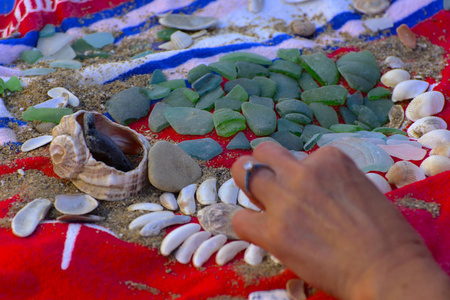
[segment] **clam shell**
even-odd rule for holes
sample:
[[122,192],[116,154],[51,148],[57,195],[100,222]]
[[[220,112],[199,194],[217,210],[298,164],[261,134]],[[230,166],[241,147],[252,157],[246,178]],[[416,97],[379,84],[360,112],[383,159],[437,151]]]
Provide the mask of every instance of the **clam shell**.
[[218,196],[220,200],[224,203],[233,204],[234,206],[237,202],[237,198],[239,190],[233,178],[230,178],[230,179],[223,183],[221,187],[219,188],[218,192]]
[[111,138],[125,154],[135,155],[142,153],[141,161],[135,169],[127,172],[123,172],[94,159],[91,154],[86,144],[82,128],[83,118],[85,111],[78,111],[77,113],[63,117],[59,125],[52,129],[53,140],[50,146],[50,154],[55,173],[61,177],[71,180],[77,188],[97,199],[106,200],[121,200],[137,194],[148,184],[147,164],[150,145],[144,136],[125,126],[120,125],[111,121],[106,117],[101,114],[94,112],[96,126],[98,130]]
[[429,85],[429,83],[425,81],[417,80],[407,80],[401,82],[396,85],[393,91],[392,97],[392,101],[395,102],[411,99],[416,97],[426,91]]
[[181,212],[186,215],[193,215],[196,211],[195,193],[197,188],[197,184],[192,184],[183,188],[180,192],[177,199],[177,202]]
[[178,210],[178,204],[175,195],[172,193],[166,192],[162,194],[161,194],[159,198],[161,205],[167,209],[174,211],[173,210]]
[[449,158],[445,156],[436,155],[432,155],[427,158],[421,163],[420,168],[424,172],[426,176],[433,176],[440,173],[450,170],[450,158]]
[[386,179],[380,175],[375,173],[365,173],[366,177],[378,188],[378,190],[384,194],[385,194],[389,192],[393,190],[392,189],[390,185]]
[[101,216],[95,215],[64,215],[56,218],[57,221],[69,223],[87,223],[103,221],[105,218]]
[[197,216],[199,222],[203,229],[210,232],[215,235],[216,234],[224,234],[230,239],[239,239],[232,226],[232,219],[234,215],[237,211],[242,209],[242,207],[235,205],[223,203],[217,203],[206,207],[198,211]]
[[400,69],[392,69],[394,70],[389,71],[382,75],[380,80],[385,86],[390,87],[395,87],[400,83],[405,81],[410,80],[410,75],[407,71]]
[[397,188],[400,188],[409,184],[425,179],[425,175],[423,171],[419,167],[412,163],[407,161],[399,161],[392,166],[386,174],[386,179],[387,177],[389,183],[396,185]]
[[174,250],[179,246],[188,238],[195,233],[201,230],[200,224],[191,223],[179,227],[169,233],[162,241],[160,249],[162,256],[168,256]]
[[175,257],[177,261],[183,264],[187,264],[191,260],[192,256],[198,247],[211,236],[211,233],[206,231],[202,231],[195,233],[186,239],[176,252]]
[[247,248],[249,245],[249,243],[245,241],[233,241],[221,247],[217,253],[215,258],[216,262],[219,266],[223,266],[224,265],[231,260],[240,252]]
[[[399,69],[403,68],[405,64],[403,62],[400,58],[393,56],[388,56],[384,61],[383,63],[387,66],[393,69]],[[409,77],[408,78],[409,80]]]
[[430,151],[430,155],[436,155],[445,156],[450,158],[450,143],[444,143],[439,145],[438,145],[435,147]]
[[163,210],[163,206],[160,206],[162,205],[155,203],[151,203],[148,202],[144,203],[136,203],[129,206],[127,208],[128,211],[142,210],[151,211],[161,211]]
[[238,197],[238,203],[242,206],[246,208],[251,209],[257,211],[261,211],[261,209],[254,204],[252,203],[243,190],[239,190]]
[[55,208],[60,212],[64,214],[75,215],[81,215],[89,213],[94,210],[98,206],[98,202],[92,197],[88,195],[84,194],[66,194],[64,195],[57,195],[55,198]]
[[62,87],[55,87],[57,88],[53,88],[47,92],[48,95],[53,98],[60,97],[68,97],[68,102],[71,106],[75,107],[79,106],[80,102],[78,97],[77,97],[72,93],[66,89]]
[[49,143],[52,141],[53,137],[49,135],[45,135],[43,136],[37,137],[26,141],[21,147],[21,151],[24,152],[30,151],[36,149]]
[[422,118],[434,115],[442,111],[444,104],[445,100],[444,96],[441,92],[437,91],[429,91],[431,92],[426,92],[417,96],[411,101],[406,109],[405,114],[408,119],[412,121],[416,121]]
[[286,283],[286,288],[289,299],[302,300],[306,300],[307,298],[306,294],[305,293],[305,285],[303,280],[299,279],[291,279]]
[[261,264],[264,258],[267,253],[265,250],[253,244],[250,244],[246,249],[245,253],[244,254],[244,261],[248,264],[255,266]]
[[199,203],[203,205],[208,205],[216,203],[218,199],[217,188],[217,179],[215,178],[209,178],[202,182],[199,186],[196,192],[196,198]]
[[402,125],[404,118],[404,110],[402,106],[400,105],[393,105],[390,110],[388,114],[389,120],[390,120],[389,127],[394,128],[400,128],[401,124]]
[[171,40],[170,42],[165,43],[158,46],[160,49],[171,50],[179,50],[184,49],[190,46],[193,42],[193,38],[189,35],[181,31],[177,31],[170,36]]
[[61,97],[56,97],[33,106],[36,108],[57,108],[66,107],[68,103],[68,95],[67,97],[59,96]]
[[421,136],[418,140],[418,142],[422,144],[422,146],[427,148],[432,149],[441,144],[450,143],[450,131],[445,129],[437,129],[429,132]]
[[167,14],[160,18],[159,19],[159,23],[167,27],[178,28],[176,29],[194,31],[208,28],[214,26],[218,21],[218,19],[211,17],[204,17],[188,15],[180,14]]
[[419,119],[410,126],[407,131],[409,137],[410,137],[418,139],[425,134],[433,130],[442,129],[447,129],[447,123],[442,119],[438,117],[424,117],[420,119]]
[[52,203],[49,199],[37,198],[23,207],[15,216],[12,221],[12,230],[13,234],[19,237],[26,237],[32,234],[40,222],[45,216],[52,205]]
[[151,222],[147,224],[141,229],[139,233],[140,235],[145,237],[152,236],[156,236],[160,234],[161,230],[167,227],[174,225],[183,224],[187,223],[191,221],[191,217],[189,216],[180,215],[176,215],[174,216],[169,218],[157,220]]
[[174,216],[174,213],[170,211],[156,211],[158,212],[153,212],[142,215],[134,219],[128,226],[129,230],[133,230],[142,228],[143,227],[147,224],[156,220],[158,220],[170,218]]
[[220,234],[219,234],[208,239],[201,244],[200,245],[194,253],[192,260],[193,264],[197,268],[201,267],[212,255],[213,253],[217,251],[226,243],[227,239],[226,235]]
[[353,0],[353,5],[355,9],[363,13],[368,14],[377,14],[382,12],[388,8],[390,4],[391,3],[387,0]]

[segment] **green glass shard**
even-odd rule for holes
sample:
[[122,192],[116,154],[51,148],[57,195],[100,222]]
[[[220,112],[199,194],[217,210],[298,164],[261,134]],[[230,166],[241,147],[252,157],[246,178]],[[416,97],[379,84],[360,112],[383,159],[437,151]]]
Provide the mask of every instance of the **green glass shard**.
[[383,98],[390,98],[391,92],[390,90],[382,87],[377,87],[369,91],[367,95],[369,100],[375,100]]
[[159,83],[157,83],[161,86],[166,87],[172,90],[174,90],[180,88],[184,88],[186,87],[186,83],[184,79],[174,79],[172,80],[166,81]]
[[270,65],[269,70],[272,72],[280,73],[293,78],[295,79],[299,79],[303,70],[302,66],[296,63],[287,60],[279,59],[280,60],[275,60],[271,66]]
[[241,86],[242,85],[237,84],[228,92],[227,97],[233,99],[245,102],[246,101],[248,100],[249,96],[245,89]]
[[312,103],[308,106],[313,110],[314,114],[315,117],[321,126],[325,128],[330,128],[330,126],[340,123],[336,112],[332,107],[321,103]]
[[229,80],[233,80],[237,78],[237,72],[236,67],[234,62],[216,62],[215,63],[211,63],[208,67],[214,72],[220,75]]
[[25,50],[21,52],[20,57],[21,60],[31,65],[35,63],[38,59],[42,57],[42,53],[38,50]]
[[307,104],[309,104],[314,102],[318,102],[329,105],[343,105],[347,97],[347,89],[341,86],[337,85],[330,85],[311,90],[305,91],[301,95],[301,100]]
[[311,76],[316,80],[323,86],[328,85],[333,85],[337,84],[339,79],[339,75],[338,70],[334,61],[326,56],[324,53],[318,52],[313,54],[305,55],[300,56],[300,63]]
[[276,114],[274,110],[260,105],[246,102],[241,105],[243,115],[244,115],[246,120],[249,127],[255,135],[260,136],[265,136],[269,135],[275,131],[276,127]]
[[304,71],[301,75],[300,80],[299,78],[298,83],[302,90],[305,91],[317,88],[319,88],[319,86],[318,84],[309,73],[305,72]]
[[166,77],[162,71],[163,70],[157,69],[155,69],[152,74],[152,76],[150,80],[150,84],[159,84],[167,81]]
[[252,79],[257,76],[269,76],[270,72],[267,68],[261,65],[244,61],[238,61],[234,64],[237,70],[237,77],[240,78],[245,78]]
[[164,109],[169,106],[166,104],[162,102],[157,102],[152,109],[148,119],[148,123],[150,130],[156,133],[157,133],[166,128],[170,126],[169,122],[166,119],[164,115]]
[[187,77],[188,82],[192,84],[194,82],[198,79],[207,74],[211,72],[210,68],[204,64],[200,64],[189,71]]
[[216,110],[213,114],[213,118],[214,126],[218,135],[224,137],[228,137],[233,135],[240,131],[244,130],[246,127],[245,120],[244,116],[237,112],[227,108]]
[[170,106],[177,107],[193,107],[196,105],[188,99],[185,95],[184,92],[188,89],[186,88],[178,88],[173,91],[162,100],[162,102],[163,102]]
[[157,32],[157,37],[162,40],[169,41],[170,41],[171,38],[170,38],[173,33],[179,30],[175,28],[165,28]]
[[303,126],[299,124],[288,120],[283,118],[281,118],[277,120],[277,130],[280,131],[288,131],[298,136],[300,136],[303,131]]
[[279,99],[290,98],[299,98],[301,94],[301,91],[296,80],[292,78],[282,74],[276,73],[271,73],[270,78],[272,80],[276,83],[277,89],[276,93],[273,97],[274,101],[277,102],[281,100]]
[[238,132],[234,138],[230,141],[226,147],[227,150],[243,149],[243,150],[251,148],[250,143],[243,132]]
[[161,99],[169,95],[171,91],[169,90],[171,89],[167,88],[154,84],[149,84],[146,89],[148,98],[151,100],[154,100]]
[[300,50],[297,48],[293,48],[285,49],[281,48],[277,50],[277,56],[282,59],[295,63],[298,63],[300,56]]
[[269,59],[263,56],[257,54],[246,52],[234,52],[225,55],[220,58],[219,61],[245,61],[253,63],[255,63],[263,65],[271,65],[272,61]]
[[26,111],[22,113],[22,118],[27,121],[36,121],[34,120],[45,122],[49,122],[59,124],[62,117],[66,115],[69,115],[73,113],[72,109],[68,108],[37,108],[30,106]]
[[264,77],[257,76],[252,79],[252,80],[258,84],[260,88],[260,95],[258,96],[272,98],[275,94],[277,90],[277,84],[272,80],[268,78]]
[[200,97],[199,101],[196,103],[195,107],[198,109],[207,110],[209,111],[213,109],[216,101],[224,95],[224,93],[223,89],[219,86],[217,88],[211,91],[206,93]]
[[212,114],[206,111],[194,108],[186,107],[166,107],[163,113],[166,119],[169,123],[172,128],[179,134],[184,135],[203,135],[210,132],[214,129],[213,119]]

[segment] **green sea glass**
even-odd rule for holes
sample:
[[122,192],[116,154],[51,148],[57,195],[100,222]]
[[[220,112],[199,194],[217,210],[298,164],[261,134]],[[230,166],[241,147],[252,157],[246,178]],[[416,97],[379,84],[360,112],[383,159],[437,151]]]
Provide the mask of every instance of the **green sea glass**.
[[242,112],[245,118],[250,129],[255,135],[260,136],[265,136],[269,135],[275,131],[276,127],[276,114],[274,110],[261,105],[246,102],[242,104]]
[[295,79],[299,79],[303,70],[302,66],[296,63],[287,60],[279,59],[280,60],[275,60],[271,66],[270,65],[269,70],[272,72],[280,73],[293,78]]
[[246,78],[251,79],[257,76],[269,76],[270,72],[267,68],[261,65],[254,63],[243,61],[237,61],[235,64],[237,70],[237,74],[238,78]]
[[174,90],[175,91],[170,92],[170,94],[165,97],[162,101],[163,102],[170,106],[175,107],[193,107],[196,105],[188,99],[185,95],[184,92],[188,89],[184,87],[183,88],[179,88]]
[[283,118],[281,118],[277,120],[277,130],[280,131],[288,131],[298,136],[300,136],[303,131],[303,126],[299,124],[288,120]]
[[296,135],[288,131],[278,131],[271,134],[270,137],[276,140],[281,145],[289,150],[293,150],[298,151],[302,149],[303,147],[303,143],[299,136]]
[[307,72],[316,80],[323,86],[328,85],[337,85],[339,78],[339,74],[338,70],[334,61],[321,52],[318,52],[313,54],[305,55],[300,56],[300,63]]
[[325,128],[330,128],[331,125],[338,124],[339,120],[336,111],[331,107],[327,105],[320,103],[312,103],[309,105],[313,112],[315,117],[321,126]]
[[244,130],[246,128],[245,117],[237,112],[227,108],[216,110],[213,114],[213,118],[214,126],[218,135],[224,137],[228,137],[233,135],[240,131]]
[[192,83],[192,88],[199,93],[200,96],[208,92],[213,90],[219,86],[222,82],[223,80],[221,76],[212,73],[208,73],[203,76]]
[[251,148],[250,143],[243,132],[238,132],[234,138],[230,141],[226,147],[227,150],[243,149],[243,150]]
[[224,90],[227,94],[228,93],[237,85],[239,85],[243,87],[249,96],[254,95],[259,96],[260,94],[260,87],[258,83],[254,81],[247,78],[237,78],[239,79],[232,80],[225,83]]
[[391,91],[388,89],[381,87],[377,87],[369,91],[367,95],[369,100],[375,100],[383,98],[389,98],[391,94]]
[[238,100],[244,102],[248,100],[249,96],[245,89],[241,86],[242,85],[237,84],[227,93],[227,97],[233,99]]
[[274,101],[277,102],[281,99],[288,98],[299,98],[301,94],[301,91],[296,80],[292,78],[282,74],[276,73],[271,73],[270,78],[272,80],[276,83],[277,89],[276,93],[273,97]]
[[194,108],[186,107],[166,107],[163,113],[166,119],[169,123],[172,128],[179,134],[184,135],[203,135],[210,132],[214,129],[213,119],[212,114],[206,111]]
[[154,84],[151,84],[146,87],[147,92],[147,96],[148,96],[150,100],[154,100],[161,99],[169,95],[171,91],[169,90],[171,89],[167,88]]
[[299,49],[297,48],[293,48],[285,49],[281,48],[277,50],[277,56],[282,59],[295,63],[297,63],[299,60],[301,54]]
[[246,52],[234,52],[225,55],[220,58],[219,61],[245,61],[253,63],[255,63],[263,65],[271,65],[272,61],[269,59],[263,56],[257,54]]
[[219,86],[213,90],[202,95],[199,100],[196,104],[195,107],[198,109],[207,110],[209,111],[213,109],[216,101],[221,98],[224,94],[224,93],[223,89]]
[[275,94],[277,90],[277,84],[272,80],[268,78],[264,77],[257,76],[252,79],[252,81],[257,83],[259,85],[260,89],[260,95],[258,96],[272,98]]
[[160,84],[158,85],[171,89],[169,90],[174,90],[180,88],[186,88],[186,83],[184,79],[172,79],[174,80],[165,81],[157,84]]
[[36,108],[32,106],[22,113],[22,118],[27,121],[36,121],[34,120],[45,122],[49,122],[59,124],[62,117],[66,115],[69,115],[73,113],[72,109],[68,108]]
[[224,61],[226,62],[218,62],[212,63],[208,66],[211,70],[212,71],[220,75],[229,80],[233,80],[237,78],[237,72],[236,67],[234,62]]
[[167,81],[166,77],[162,71],[163,70],[157,69],[155,69],[152,74],[152,76],[150,80],[150,84],[159,84]]
[[209,160],[222,153],[223,150],[219,143],[214,140],[210,138],[202,138],[204,139],[191,140],[183,141],[178,144],[179,147],[183,149],[186,153],[195,158],[202,160]]
[[325,104],[334,106],[339,105],[343,105],[347,97],[347,89],[341,86],[337,85],[330,85],[311,90],[304,91],[301,95],[301,100],[307,104],[318,102]]
[[194,82],[198,79],[207,74],[211,72],[210,68],[204,64],[200,64],[192,69],[188,72],[187,77],[188,82],[192,84]]
[[305,72],[303,72],[300,77],[298,81],[298,83],[302,90],[305,91],[313,89],[319,88],[319,86],[318,84],[309,73]]
[[38,50],[25,50],[21,52],[20,57],[21,60],[31,65],[35,63],[38,59],[42,57],[42,53]]
[[164,109],[170,106],[162,102],[157,102],[152,109],[148,119],[148,122],[150,130],[156,133],[157,133],[166,128],[170,126],[169,122],[166,119],[164,115]]

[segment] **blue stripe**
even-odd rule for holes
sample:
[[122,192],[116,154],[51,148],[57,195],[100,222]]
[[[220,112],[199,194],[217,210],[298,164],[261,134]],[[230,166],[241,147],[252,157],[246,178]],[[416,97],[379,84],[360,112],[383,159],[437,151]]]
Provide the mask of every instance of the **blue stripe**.
[[11,45],[24,45],[34,47],[36,46],[39,35],[38,31],[29,31],[24,37],[20,38],[9,38],[1,40],[0,39],[0,44]]
[[8,125],[8,123],[13,122],[13,123],[17,123],[18,125],[23,126],[27,124],[27,122],[21,121],[14,118],[2,117],[0,117],[0,128],[9,128]]

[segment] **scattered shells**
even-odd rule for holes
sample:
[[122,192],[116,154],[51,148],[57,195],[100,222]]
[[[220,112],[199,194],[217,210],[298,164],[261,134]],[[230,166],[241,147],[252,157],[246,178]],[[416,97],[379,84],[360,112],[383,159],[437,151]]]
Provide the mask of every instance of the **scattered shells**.
[[206,29],[215,25],[218,21],[218,19],[211,17],[204,17],[196,16],[181,14],[167,14],[160,18],[159,19],[159,23],[167,27],[176,28],[182,30],[196,31],[197,30]]
[[130,211],[140,210],[153,211],[161,211],[163,210],[163,206],[159,205],[161,204],[153,203],[136,203],[127,207],[127,210]]
[[400,128],[404,120],[405,113],[403,107],[400,105],[393,105],[390,110],[388,114],[389,120],[390,120],[389,127],[394,128]]
[[30,151],[36,149],[49,143],[53,140],[53,137],[49,135],[45,135],[43,136],[42,136],[30,139],[25,142],[21,147],[21,151],[24,152]]
[[392,69],[399,69],[403,68],[405,64],[403,62],[400,58],[393,56],[388,56],[384,61],[383,63],[387,66],[391,68]]
[[414,49],[416,48],[417,44],[417,38],[414,32],[412,32],[410,28],[405,24],[401,24],[396,30],[397,33],[399,38],[404,45],[409,48]]
[[390,4],[389,0],[353,0],[353,5],[355,9],[363,13],[368,14],[377,14],[382,12],[388,8]]
[[189,237],[193,234],[197,232],[201,229],[200,225],[194,223],[190,223],[179,227],[169,233],[162,241],[160,249],[162,256],[168,256],[174,250],[179,246]]
[[412,121],[416,121],[422,118],[434,115],[442,111],[444,104],[445,100],[444,96],[441,92],[437,91],[429,91],[431,92],[426,92],[417,96],[411,101],[406,109],[405,114],[408,119]]
[[449,158],[445,156],[436,155],[432,155],[427,158],[421,163],[420,168],[425,174],[427,176],[433,176],[440,173],[450,170],[450,158]]
[[305,288],[304,281],[300,279],[291,279],[286,283],[286,288],[289,299],[296,300],[306,300],[307,298],[306,294],[305,293]]
[[97,199],[106,200],[122,200],[128,197],[133,196],[140,192],[148,183],[148,167],[147,163],[150,146],[146,138],[128,127],[120,125],[111,121],[106,117],[101,114],[93,112],[95,119],[95,124],[98,130],[111,138],[118,146],[123,153],[136,155],[142,153],[141,161],[135,169],[127,172],[123,172],[94,159],[91,154],[86,144],[82,127],[84,111],[78,111],[77,113],[63,117],[59,125],[52,130],[53,140],[50,146],[50,154],[55,173],[60,177],[71,180],[77,188]]
[[257,211],[261,211],[261,209],[254,204],[252,203],[243,190],[239,190],[238,197],[238,203],[242,206],[246,208],[251,209]]
[[202,182],[199,186],[196,192],[196,198],[199,203],[203,205],[208,205],[216,203],[218,199],[217,189],[216,185],[217,183],[217,179],[215,178],[209,178]]
[[412,163],[408,161],[399,161],[394,164],[385,175],[389,183],[395,184],[398,189],[409,184],[425,179],[425,175],[423,171],[419,167]]
[[418,96],[419,95],[426,91],[429,85],[429,83],[425,81],[417,80],[405,80],[407,81],[403,81],[396,85],[393,91],[392,97],[392,101],[395,102],[411,99]]
[[166,192],[162,194],[161,194],[159,198],[161,205],[165,208],[173,211],[178,209],[178,204],[175,195],[172,193]]
[[300,19],[297,19],[292,21],[290,25],[295,34],[296,34],[302,37],[308,37],[314,34],[316,30],[315,24],[311,22],[306,22]]
[[57,88],[53,88],[47,92],[48,95],[53,98],[62,97],[67,98],[68,96],[68,102],[71,106],[75,107],[79,106],[80,102],[78,97],[77,97],[72,93],[66,89],[62,87],[55,87]]
[[172,225],[183,224],[187,223],[191,221],[191,216],[175,215],[175,216],[168,218],[153,221],[147,224],[140,230],[139,234],[142,236],[146,237],[151,236],[155,236],[159,235],[161,230]]
[[422,135],[418,140],[418,142],[422,144],[422,146],[427,148],[432,149],[441,144],[450,143],[450,131],[445,129],[436,129]]
[[392,189],[390,185],[386,179],[380,175],[375,173],[365,173],[366,177],[378,188],[378,190],[384,194],[385,194],[389,192],[393,190]]
[[57,221],[69,223],[87,223],[103,221],[106,218],[96,215],[64,215],[56,218]]
[[255,266],[261,264],[267,252],[263,249],[253,244],[250,244],[247,248],[244,254],[244,261],[248,264]]
[[192,256],[198,247],[211,236],[211,233],[207,231],[201,231],[196,233],[195,233],[187,238],[179,248],[176,252],[175,257],[177,261],[183,264],[188,264],[191,259]]
[[400,83],[404,81],[410,80],[410,75],[407,71],[400,69],[394,69],[389,71],[382,75],[380,80],[385,86],[394,88],[395,87]]
[[157,46],[161,49],[170,50],[179,50],[184,49],[188,47],[193,44],[193,39],[190,35],[185,33],[181,31],[177,31],[170,36],[171,41]]
[[420,119],[419,119],[410,126],[407,131],[409,137],[415,138],[418,139],[423,135],[433,130],[442,129],[447,129],[447,123],[442,119],[438,117],[424,117]]
[[442,143],[444,144],[440,144],[435,147],[430,151],[430,155],[436,155],[445,156],[450,158],[450,143]]
[[223,234],[219,234],[208,239],[202,243],[200,245],[194,253],[192,260],[193,263],[196,268],[200,268],[212,255],[214,253],[220,249],[226,242],[227,241],[227,237]]
[[147,224],[153,221],[168,218],[174,217],[174,213],[170,211],[159,211],[157,212],[153,212],[142,215],[133,220],[129,225],[129,230],[139,229],[146,225]]
[[52,203],[49,199],[37,198],[23,207],[15,216],[12,221],[12,230],[13,234],[19,237],[26,237],[32,234],[41,220],[43,220],[48,211],[52,205]]
[[89,213],[95,209],[98,205],[98,201],[92,197],[86,194],[65,194],[63,195],[57,195],[55,198],[55,203],[54,203],[56,210],[64,214],[75,215],[81,215]]
[[33,106],[36,108],[57,108],[66,107],[68,103],[68,94],[67,97],[62,97],[64,96],[58,97],[56,97]]
[[230,179],[223,183],[219,189],[218,192],[218,196],[220,200],[224,203],[233,204],[231,205],[236,205],[237,201],[237,198],[239,190],[233,178],[230,178]]
[[194,214],[196,210],[195,193],[197,188],[197,184],[192,184],[183,188],[180,192],[177,199],[177,202],[181,212],[186,215],[192,215]]
[[233,241],[229,243],[220,248],[216,255],[216,259],[215,257],[216,262],[219,266],[223,266],[224,265],[231,260],[240,252],[245,249],[249,246],[249,243],[245,241]]
[[215,235],[218,234],[222,234],[226,235],[230,239],[239,239],[234,230],[232,226],[232,219],[234,215],[238,210],[243,209],[240,206],[223,203],[218,203],[206,207],[198,211],[197,215],[199,222],[203,229],[210,232]]
[[257,13],[263,10],[264,4],[264,0],[248,0],[248,9],[250,12]]

